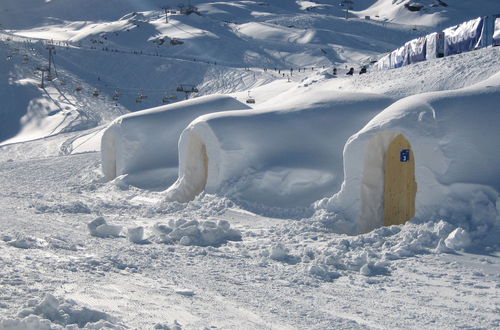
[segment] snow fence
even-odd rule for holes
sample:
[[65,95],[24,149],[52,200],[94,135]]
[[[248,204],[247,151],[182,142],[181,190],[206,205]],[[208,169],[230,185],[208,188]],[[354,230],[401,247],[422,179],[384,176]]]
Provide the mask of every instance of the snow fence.
[[345,146],[344,157],[345,178],[340,192],[332,197],[315,203],[318,208],[337,212],[350,221],[357,222],[358,232],[367,232],[384,224],[384,191],[385,159],[389,144],[397,135],[403,135],[411,145],[415,163],[415,177],[417,185],[416,200],[416,217],[422,219],[444,219],[478,235],[485,235],[500,230],[500,169],[500,133],[498,126],[500,115],[498,108],[500,101],[500,72],[482,83],[458,90],[427,93],[408,97],[393,104],[374,118],[360,131],[352,136]]
[[292,90],[254,111],[235,111],[205,115],[192,122],[182,133],[179,144],[179,178],[166,192],[167,200],[183,202],[191,200],[202,191],[225,196],[250,208],[270,207],[285,208],[303,207],[318,199],[339,191],[343,178],[342,153],[347,138],[358,130],[379,112],[394,101],[390,98],[374,94],[348,93],[333,92],[325,87],[308,91],[304,88]]
[[102,169],[106,179],[112,180],[119,176],[127,175],[124,179],[126,183],[138,186],[142,188],[148,188],[160,186],[167,186],[173,183],[177,177],[178,157],[178,140],[183,129],[196,117],[212,112],[234,110],[250,109],[248,106],[229,96],[216,95],[198,98],[129,114],[120,117],[113,121],[105,130],[101,142]]

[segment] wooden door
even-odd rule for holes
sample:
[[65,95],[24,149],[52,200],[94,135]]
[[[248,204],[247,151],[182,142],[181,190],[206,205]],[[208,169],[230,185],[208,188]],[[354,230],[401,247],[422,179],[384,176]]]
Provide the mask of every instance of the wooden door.
[[403,224],[415,215],[415,202],[417,186],[415,179],[415,162],[413,153],[410,144],[403,135],[397,135],[390,144],[386,153],[385,162],[384,201],[384,226]]

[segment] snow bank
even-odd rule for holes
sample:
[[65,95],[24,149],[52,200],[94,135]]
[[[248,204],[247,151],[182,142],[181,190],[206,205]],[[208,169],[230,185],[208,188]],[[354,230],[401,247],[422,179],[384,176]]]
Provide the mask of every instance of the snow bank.
[[208,220],[204,221],[179,219],[169,221],[168,225],[159,223],[155,224],[153,228],[153,236],[149,239],[158,243],[172,243],[176,242],[182,245],[211,246],[219,246],[229,241],[237,241],[241,240],[241,233],[237,230],[231,228],[229,222],[222,220],[216,222]]
[[41,302],[31,302],[31,307],[23,310],[18,314],[18,318],[14,319],[0,320],[0,328],[6,330],[20,330],[45,329],[49,330],[62,329],[77,329],[81,328],[90,329],[124,329],[124,327],[116,323],[115,319],[106,313],[80,306],[74,300],[59,299],[48,293]]
[[136,185],[144,188],[171,184],[176,179],[178,160],[178,152],[177,145],[180,134],[190,121],[201,115],[218,111],[250,109],[249,107],[228,96],[215,95],[217,96],[202,97],[178,103],[137,112],[119,117],[108,126],[103,135],[101,143],[102,165],[103,173],[109,181],[119,176],[126,175],[123,179],[127,184]]
[[371,120],[362,130],[351,137],[345,146],[344,157],[345,178],[340,192],[332,197],[318,202],[316,207],[339,212],[347,219],[357,224],[357,232],[366,232],[383,225],[384,181],[384,165],[385,153],[391,140],[399,134],[404,135],[412,146],[415,163],[415,175],[417,184],[416,205],[416,217],[423,219],[444,219],[471,232],[473,237],[493,237],[498,234],[500,219],[498,210],[500,186],[499,174],[500,164],[500,134],[498,128],[500,114],[497,110],[500,99],[500,73],[472,87],[457,90],[422,94],[409,97],[398,101]]
[[464,246],[455,246],[451,248],[442,248],[442,242],[450,239],[456,231],[465,232],[461,227],[453,231],[454,226],[444,221],[437,222],[411,223],[405,226],[394,226],[378,228],[367,234],[351,237],[338,237],[319,247],[309,247],[305,250],[295,252],[305,261],[309,261],[308,271],[311,275],[329,281],[356,271],[365,276],[387,275],[392,272],[394,261],[423,254],[436,253],[451,253],[461,250]]
[[253,112],[237,111],[205,115],[192,122],[182,133],[179,143],[179,180],[166,191],[166,200],[187,202],[203,191],[225,196],[249,205],[286,208],[307,206],[313,201],[338,191],[342,180],[342,151],[347,138],[393,101],[389,98],[374,94],[362,94],[333,92],[326,87],[312,89],[297,87],[265,103]]

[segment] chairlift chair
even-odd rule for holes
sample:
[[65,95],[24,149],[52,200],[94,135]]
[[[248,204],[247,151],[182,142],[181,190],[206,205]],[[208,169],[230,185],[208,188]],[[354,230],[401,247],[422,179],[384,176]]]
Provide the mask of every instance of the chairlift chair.
[[136,103],[141,103],[142,101],[143,100],[147,98],[148,97],[141,92],[136,98]]
[[100,94],[100,90],[98,89],[96,89],[94,90],[92,95],[95,97],[98,97]]
[[246,100],[246,103],[251,104],[255,104],[255,100],[252,96],[251,98],[250,91],[248,91],[248,96]]

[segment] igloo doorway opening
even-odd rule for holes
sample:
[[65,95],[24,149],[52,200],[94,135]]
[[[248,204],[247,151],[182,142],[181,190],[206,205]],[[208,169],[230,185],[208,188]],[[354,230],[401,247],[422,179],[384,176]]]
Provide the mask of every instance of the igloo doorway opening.
[[206,145],[196,133],[187,131],[181,135],[179,146],[180,153],[179,174],[179,178],[166,192],[167,200],[180,202],[184,203],[192,200],[198,195],[204,191],[207,184],[208,174],[209,159]]
[[399,132],[393,131],[384,131],[375,134],[367,144],[366,147],[361,192],[361,203],[362,207],[359,225],[361,232],[367,232],[382,226],[402,224],[414,217],[417,185],[415,178],[415,159],[411,145],[407,138]]

